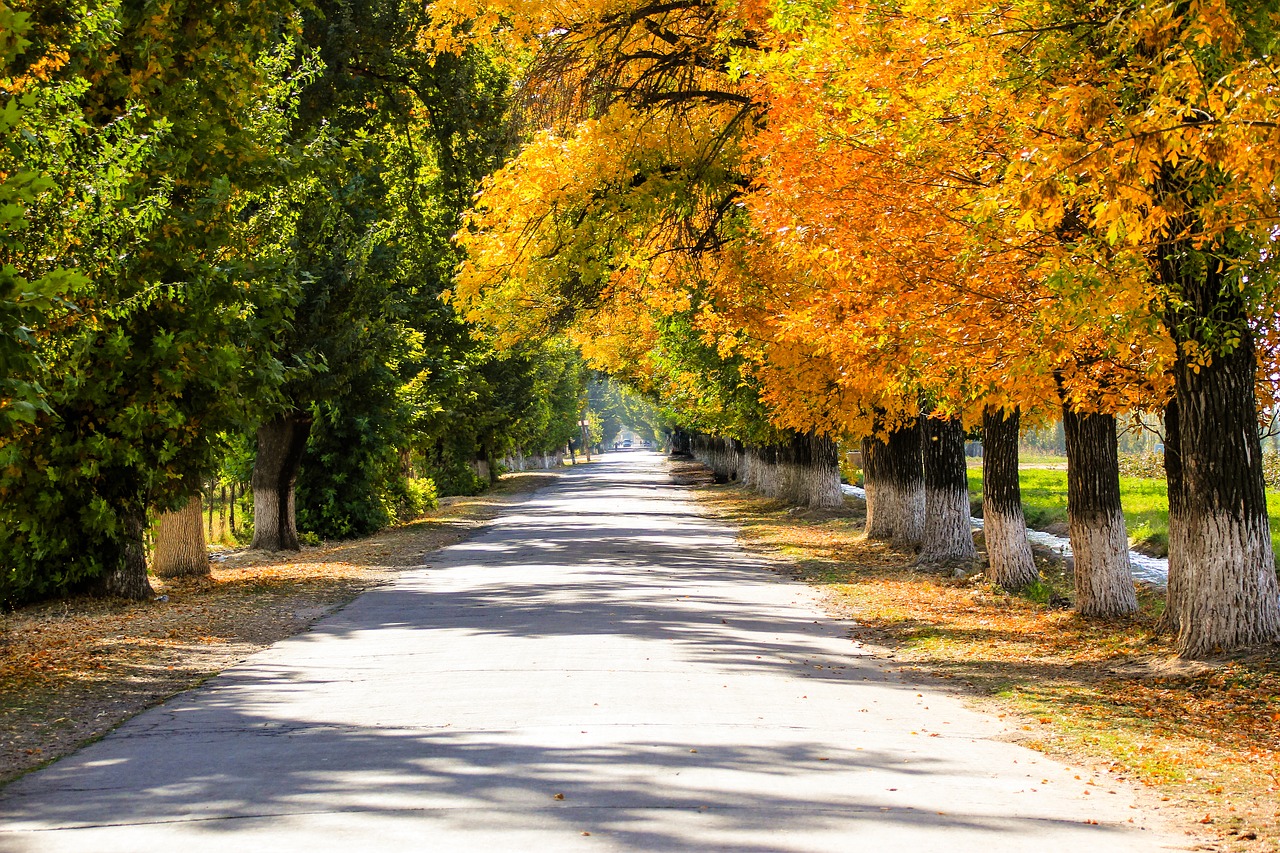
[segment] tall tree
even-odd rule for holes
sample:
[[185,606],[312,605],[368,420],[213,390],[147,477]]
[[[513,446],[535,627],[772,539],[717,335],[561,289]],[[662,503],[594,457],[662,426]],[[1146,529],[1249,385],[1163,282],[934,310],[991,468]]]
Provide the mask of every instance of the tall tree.
[[62,310],[45,321],[37,335],[49,410],[2,441],[0,485],[13,497],[0,507],[0,560],[8,570],[5,596],[12,600],[85,586],[132,598],[149,596],[143,538],[150,509],[169,509],[185,501],[216,460],[216,431],[239,422],[244,400],[269,383],[275,369],[270,340],[255,333],[279,317],[279,291],[261,286],[265,272],[243,226],[243,192],[273,171],[257,119],[288,94],[288,83],[271,80],[268,49],[287,29],[289,3],[260,0],[221,10],[183,1],[161,9],[141,4],[71,1],[41,6],[40,24],[21,60],[39,70],[36,99],[44,119],[24,141],[28,162],[48,164],[61,178],[36,201],[23,266],[33,272],[51,256],[78,268],[83,282],[63,293]]
[[[287,380],[274,406],[262,409],[255,474],[255,548],[297,549],[296,491],[301,465],[311,465],[302,477],[311,522],[328,534],[364,532],[386,522],[381,496],[400,475],[389,460],[408,448],[410,432],[424,427],[445,396],[466,394],[463,377],[475,346],[452,311],[438,301],[458,257],[449,240],[478,179],[501,152],[505,75],[478,50],[438,54],[427,51],[417,37],[427,10],[385,0],[324,0],[304,14],[302,44],[315,53],[319,71],[307,83],[292,137],[307,149],[306,173],[295,180],[291,202],[300,222],[288,251],[302,286],[290,326],[278,339],[287,361],[300,367]],[[338,435],[358,442],[340,466],[331,465]]]

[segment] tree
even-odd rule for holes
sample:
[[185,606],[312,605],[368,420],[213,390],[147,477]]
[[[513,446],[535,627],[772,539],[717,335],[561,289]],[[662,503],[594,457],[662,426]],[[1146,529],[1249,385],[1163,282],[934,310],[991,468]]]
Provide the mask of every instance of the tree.
[[192,495],[186,505],[180,509],[161,514],[157,524],[152,569],[158,577],[197,577],[210,575],[209,558],[205,543],[201,495],[197,493]]
[[1027,53],[1028,65],[1047,89],[1065,96],[1047,101],[1036,122],[1041,129],[1034,154],[1018,171],[1029,188],[1022,200],[1027,218],[1048,224],[1073,216],[1083,221],[1070,245],[1074,254],[1114,268],[1119,257],[1139,271],[1130,286],[1151,307],[1150,318],[1162,324],[1175,353],[1170,365],[1177,436],[1166,442],[1178,452],[1170,469],[1171,513],[1171,552],[1170,605],[1180,653],[1195,656],[1280,639],[1280,604],[1264,504],[1255,380],[1259,372],[1256,334],[1273,323],[1276,288],[1270,246],[1278,213],[1274,191],[1277,163],[1253,154],[1276,145],[1275,39],[1274,12],[1267,4],[1213,2],[1129,8],[1120,12],[1068,3],[1050,4],[1028,19],[1042,34]]
[[64,292],[60,308],[35,331],[48,410],[2,440],[0,486],[11,496],[0,509],[0,560],[9,571],[5,598],[15,600],[85,587],[133,598],[149,596],[143,540],[148,512],[184,503],[217,458],[216,432],[239,422],[243,401],[269,382],[275,367],[270,341],[253,333],[277,317],[278,291],[260,287],[264,271],[243,227],[242,190],[272,171],[254,117],[271,114],[264,103],[288,98],[288,86],[273,85],[263,57],[287,24],[288,4],[263,1],[218,12],[189,2],[158,9],[111,3],[88,6],[74,1],[41,8],[41,24],[21,58],[33,82],[31,103],[41,119],[22,141],[26,159],[60,175],[31,205],[25,252],[14,266],[28,278],[52,257],[77,268],[82,277]]
[[[449,240],[478,179],[499,154],[506,81],[502,72],[479,51],[462,50],[459,55],[428,53],[415,37],[426,11],[391,2],[323,2],[304,17],[302,43],[315,52],[318,70],[304,90],[293,138],[307,148],[306,173],[295,178],[289,202],[299,221],[288,251],[302,286],[290,326],[279,339],[288,361],[299,367],[287,380],[275,405],[260,411],[258,461],[255,470],[255,548],[297,549],[294,485],[301,479],[307,520],[327,535],[349,535],[374,529],[389,520],[384,499],[405,477],[394,461],[454,398],[466,395],[467,370],[482,361],[455,314],[438,300],[458,257]],[[334,442],[355,441],[348,456]],[[473,462],[475,447],[463,451]],[[440,485],[452,486],[450,473]]]

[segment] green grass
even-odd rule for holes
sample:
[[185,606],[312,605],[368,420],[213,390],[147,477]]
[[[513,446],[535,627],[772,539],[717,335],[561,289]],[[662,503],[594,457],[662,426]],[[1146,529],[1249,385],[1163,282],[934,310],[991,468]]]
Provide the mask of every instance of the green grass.
[[[1164,480],[1132,477],[1122,477],[1120,481],[1122,506],[1131,543],[1142,546],[1142,550],[1161,555],[1167,553],[1168,531],[1168,509],[1167,486]],[[1019,472],[1024,510],[1029,527],[1043,529],[1067,522],[1067,476],[1065,471],[1024,469]],[[1280,492],[1267,489],[1267,502],[1274,549],[1280,555]],[[970,499],[981,499],[982,471],[969,469]]]
[[1054,466],[1061,467],[1066,465],[1066,456],[1047,453],[1040,453],[1020,451],[1019,460],[1019,465],[1041,465],[1053,467]]

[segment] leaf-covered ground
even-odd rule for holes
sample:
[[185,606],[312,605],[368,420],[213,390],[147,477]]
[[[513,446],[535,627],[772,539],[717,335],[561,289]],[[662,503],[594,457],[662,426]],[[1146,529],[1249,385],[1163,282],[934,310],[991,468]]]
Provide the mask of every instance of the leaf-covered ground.
[[211,578],[194,581],[152,581],[159,600],[140,603],[78,599],[35,606],[0,615],[0,784],[50,761],[103,734],[132,715],[223,670],[262,648],[299,632],[370,587],[390,582],[403,569],[422,563],[422,555],[460,540],[522,495],[550,481],[555,474],[511,474],[486,495],[452,500],[426,518],[364,539],[305,548],[301,554],[239,553],[213,566]]
[[1149,589],[1142,594],[1143,612],[1136,618],[1118,621],[1084,620],[1061,603],[1071,594],[1063,563],[1042,559],[1046,583],[1031,597],[1012,596],[985,583],[979,574],[960,578],[915,569],[912,556],[864,539],[862,502],[851,498],[845,510],[800,511],[752,495],[733,486],[715,486],[698,492],[709,513],[741,525],[741,537],[750,548],[771,554],[785,570],[826,590],[831,610],[854,621],[857,639],[885,648],[905,671],[933,675],[970,691],[979,702],[1015,721],[1025,745],[1075,761],[1088,762],[1150,787],[1160,808],[1170,808],[1195,836],[1208,831],[1219,839],[1209,850],[1280,851],[1280,649],[1273,648],[1204,664],[1176,660],[1169,641],[1153,632],[1162,597]]

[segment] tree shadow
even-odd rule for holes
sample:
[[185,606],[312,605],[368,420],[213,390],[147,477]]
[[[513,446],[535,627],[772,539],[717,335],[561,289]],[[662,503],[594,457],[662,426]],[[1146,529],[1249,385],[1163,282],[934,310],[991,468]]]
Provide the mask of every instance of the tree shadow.
[[[609,838],[614,849],[779,851],[847,848],[859,832],[911,827],[950,839],[1027,839],[1052,831],[1091,845],[1131,837],[1116,826],[1083,824],[1067,803],[1050,800],[1009,813],[992,806],[1008,783],[970,761],[963,732],[927,740],[876,727],[858,729],[858,707],[836,720],[805,710],[809,696],[874,701],[856,690],[904,692],[915,688],[844,642],[848,628],[794,603],[810,592],[738,550],[731,531],[678,510],[654,510],[645,482],[619,485],[611,464],[575,471],[527,500],[472,539],[445,549],[389,587],[374,589],[312,628],[133,721],[102,741],[0,792],[0,848],[33,852],[54,838],[89,850],[114,827],[171,826],[187,841],[248,839],[267,822],[314,828],[320,816],[410,824],[422,833],[463,833],[502,819],[570,837],[586,831]],[[788,696],[769,705],[770,724],[757,724],[757,695]],[[597,717],[592,690],[607,690],[615,707]]]
[[[586,830],[629,850],[733,849],[741,852],[807,850],[815,837],[854,839],[861,830],[903,828],[941,833],[958,841],[973,832],[995,841],[1019,833],[1067,832],[1085,839],[1117,840],[1118,828],[1086,825],[1065,817],[988,814],[962,796],[941,807],[895,795],[935,776],[981,787],[982,778],[947,758],[918,757],[908,765],[894,749],[854,749],[808,740],[770,744],[728,742],[689,748],[689,742],[658,737],[641,740],[529,743],[505,732],[333,725],[245,713],[234,705],[204,709],[218,714],[217,724],[184,725],[182,711],[149,713],[115,735],[52,768],[11,785],[2,798],[7,826],[0,830],[0,845],[14,852],[39,850],[48,839],[102,838],[114,828],[161,827],[194,844],[214,836],[226,842],[290,817],[289,826],[305,828],[315,815],[413,822],[427,833],[463,833],[503,817],[572,836]],[[875,773],[875,788],[858,781]],[[713,843],[716,838],[734,839],[730,847]],[[698,816],[695,825],[679,817]]]

